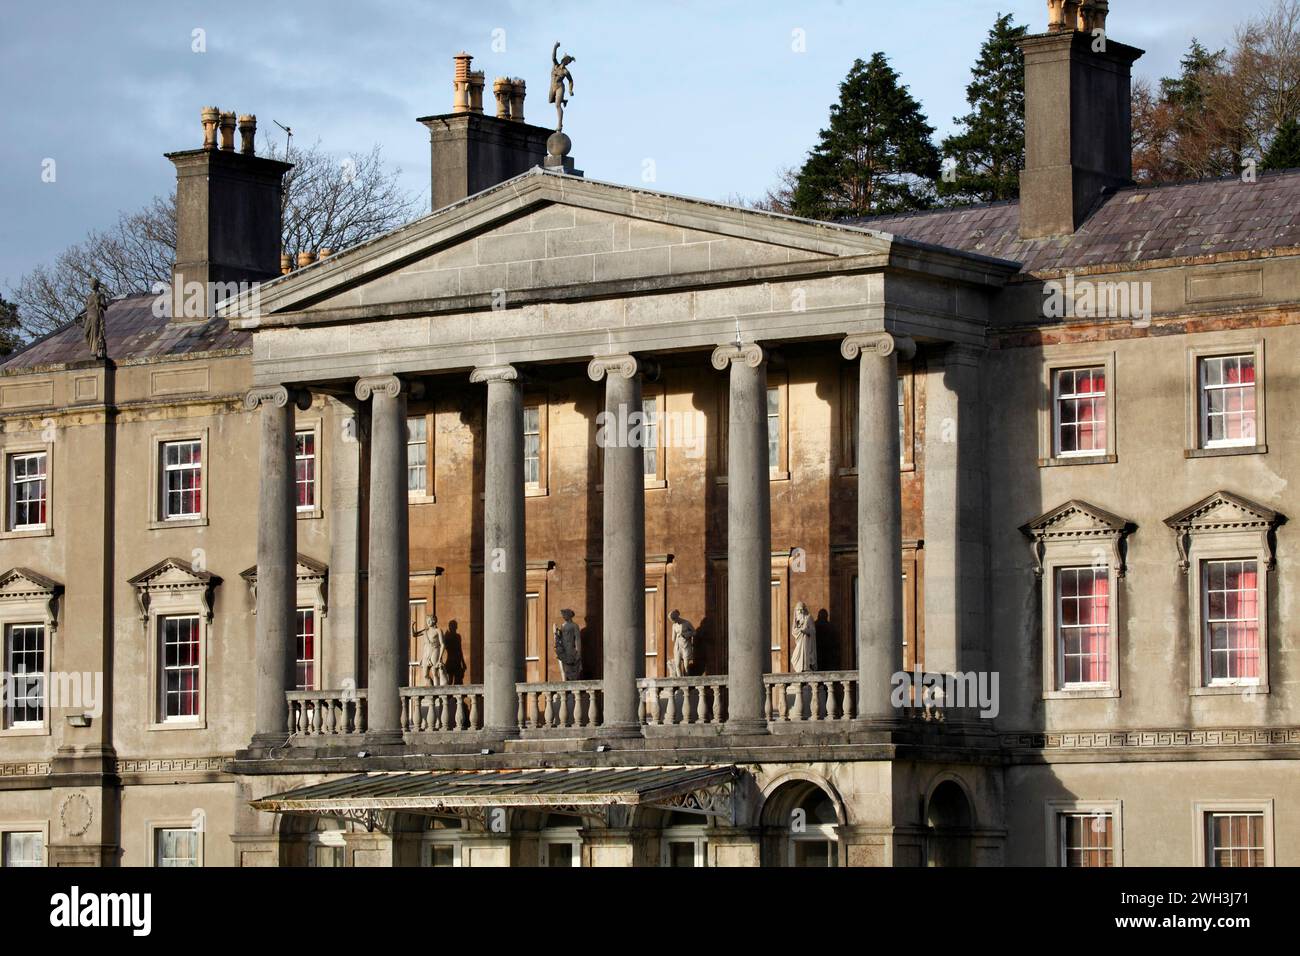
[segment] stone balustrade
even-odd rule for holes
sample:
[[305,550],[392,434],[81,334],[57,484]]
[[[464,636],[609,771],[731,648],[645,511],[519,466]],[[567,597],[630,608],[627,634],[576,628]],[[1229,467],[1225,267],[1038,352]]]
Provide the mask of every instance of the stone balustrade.
[[518,725],[520,729],[592,728],[602,726],[604,712],[603,685],[601,680],[585,680],[536,683],[516,683]]
[[306,737],[335,736],[365,733],[367,726],[367,693],[365,689],[347,689],[343,690],[295,690],[286,692],[288,716],[287,728],[288,734]]
[[484,724],[483,685],[447,685],[441,686],[407,687],[400,688],[401,707],[400,712],[401,729],[405,733],[465,732],[481,730]]
[[763,680],[767,695],[767,720],[772,723],[833,721],[850,722],[855,716],[855,700],[858,671],[823,671],[791,674],[766,674]]
[[693,724],[721,725],[726,719],[726,698],[727,680],[726,675],[666,678],[639,679],[637,683],[640,693],[639,718],[643,724],[650,726]]

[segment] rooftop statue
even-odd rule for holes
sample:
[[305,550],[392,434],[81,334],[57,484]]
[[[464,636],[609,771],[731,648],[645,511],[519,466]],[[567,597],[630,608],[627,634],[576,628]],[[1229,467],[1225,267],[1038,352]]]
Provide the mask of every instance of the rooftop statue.
[[558,40],[553,46],[553,64],[548,101],[556,105],[557,115],[557,123],[556,132],[562,132],[563,128],[564,108],[568,102],[564,94],[564,84],[567,79],[569,96],[574,95],[574,85],[573,78],[568,68],[568,64],[575,61],[575,57],[566,54],[561,60],[558,55],[559,44]]
[[99,278],[93,278],[91,285],[91,290],[86,300],[84,317],[82,321],[84,340],[87,348],[95,359],[101,359],[106,356],[105,319],[109,303],[108,296],[104,293]]

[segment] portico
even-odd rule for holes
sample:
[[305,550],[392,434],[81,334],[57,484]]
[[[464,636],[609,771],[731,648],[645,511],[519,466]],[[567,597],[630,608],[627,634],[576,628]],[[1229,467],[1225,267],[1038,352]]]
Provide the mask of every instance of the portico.
[[[234,326],[253,330],[255,393],[295,389],[336,396],[370,418],[361,461],[368,463],[367,672],[350,705],[344,690],[291,692],[275,668],[259,668],[259,733],[271,735],[273,721],[304,739],[363,735],[375,747],[392,747],[418,733],[459,733],[474,741],[510,739],[531,728],[597,737],[638,736],[667,725],[722,724],[730,735],[762,734],[792,712],[772,702],[798,701],[797,717],[842,727],[881,728],[899,715],[890,701],[890,677],[902,668],[903,617],[898,365],[922,348],[980,348],[990,295],[1015,268],[1007,263],[905,242],[886,235],[697,202],[535,170],[373,241],[262,287],[259,302],[232,299],[223,310]],[[601,449],[599,574],[600,672],[580,681],[524,684],[529,507],[525,489],[524,401],[531,377],[582,365],[599,390],[582,400],[616,419],[641,405],[658,363],[695,354],[725,379],[725,468],[726,673],[645,680],[646,491],[644,443],[616,442]],[[857,380],[855,666],[853,670],[767,677],[772,626],[768,367],[790,346],[838,352]],[[455,391],[482,416],[483,490],[471,503],[481,538],[481,682],[420,689],[405,688],[409,615],[407,527],[405,424],[408,396]],[[282,519],[292,490],[271,464],[293,428],[291,404],[264,402],[259,565],[292,568],[296,546]],[[259,625],[292,617],[293,590],[268,579],[259,592]],[[947,522],[958,561],[962,529]],[[288,711],[270,704],[290,692]],[[927,472],[927,488],[946,479]]]

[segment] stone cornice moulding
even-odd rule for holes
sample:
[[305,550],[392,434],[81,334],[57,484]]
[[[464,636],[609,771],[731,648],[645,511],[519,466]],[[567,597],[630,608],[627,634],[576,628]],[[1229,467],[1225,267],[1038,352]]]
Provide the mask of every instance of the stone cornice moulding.
[[1044,560],[1048,549],[1052,544],[1093,542],[1111,555],[1117,578],[1126,575],[1126,538],[1138,529],[1136,524],[1089,503],[1076,499],[1067,502],[1027,522],[1019,529],[1030,539],[1035,576],[1041,578],[1045,572]]
[[[166,558],[126,582],[135,589],[142,623],[147,623],[154,594],[201,592],[205,619],[210,623],[213,617],[214,591],[223,579],[207,571],[197,569],[190,563],[178,558]],[[171,580],[160,580],[170,575]]]
[[711,363],[716,370],[725,371],[735,362],[742,362],[752,368],[757,368],[768,358],[764,348],[756,343],[739,344],[734,342],[717,346],[711,354]]
[[1275,535],[1277,527],[1287,522],[1285,516],[1251,500],[1224,490],[1219,490],[1191,506],[1165,519],[1165,524],[1174,532],[1180,568],[1185,575],[1189,570],[1192,539],[1198,535],[1215,535],[1229,533],[1256,533],[1260,535],[1261,551],[1267,555],[1267,570],[1275,569]]
[[889,332],[852,333],[845,337],[841,343],[841,355],[847,360],[857,359],[859,355],[871,352],[883,358],[897,353],[899,360],[910,360],[916,355],[916,345],[914,340],[906,336],[899,336]]

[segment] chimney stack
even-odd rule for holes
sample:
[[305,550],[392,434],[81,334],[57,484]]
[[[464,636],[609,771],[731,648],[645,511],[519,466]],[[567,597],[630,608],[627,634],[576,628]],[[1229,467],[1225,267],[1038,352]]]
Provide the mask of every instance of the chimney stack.
[[[239,291],[238,284],[272,279],[282,274],[281,239],[282,178],[292,165],[254,155],[256,117],[207,107],[200,112],[204,138],[200,148],[165,154],[176,167],[177,246],[172,289],[172,321],[204,321],[213,314],[213,304]],[[241,150],[233,148],[236,127],[241,133]]]
[[1020,236],[1029,239],[1070,235],[1076,231],[1099,201],[1103,190],[1131,184],[1131,69],[1143,51],[1110,39],[1104,32],[1110,4],[1105,0],[1049,0],[1049,32],[1025,37],[1019,42],[1025,58],[1025,112],[1026,164],[1020,178]]
[[[546,143],[553,130],[524,122],[525,81],[521,78],[504,76],[495,79],[492,88],[495,101],[495,116],[483,113],[484,72],[471,70],[472,55],[463,51],[453,57],[453,104],[451,113],[418,118],[430,131],[431,155],[432,206],[435,210],[487,189],[543,163],[547,156]],[[576,175],[582,174],[570,169],[570,160],[564,168]]]

